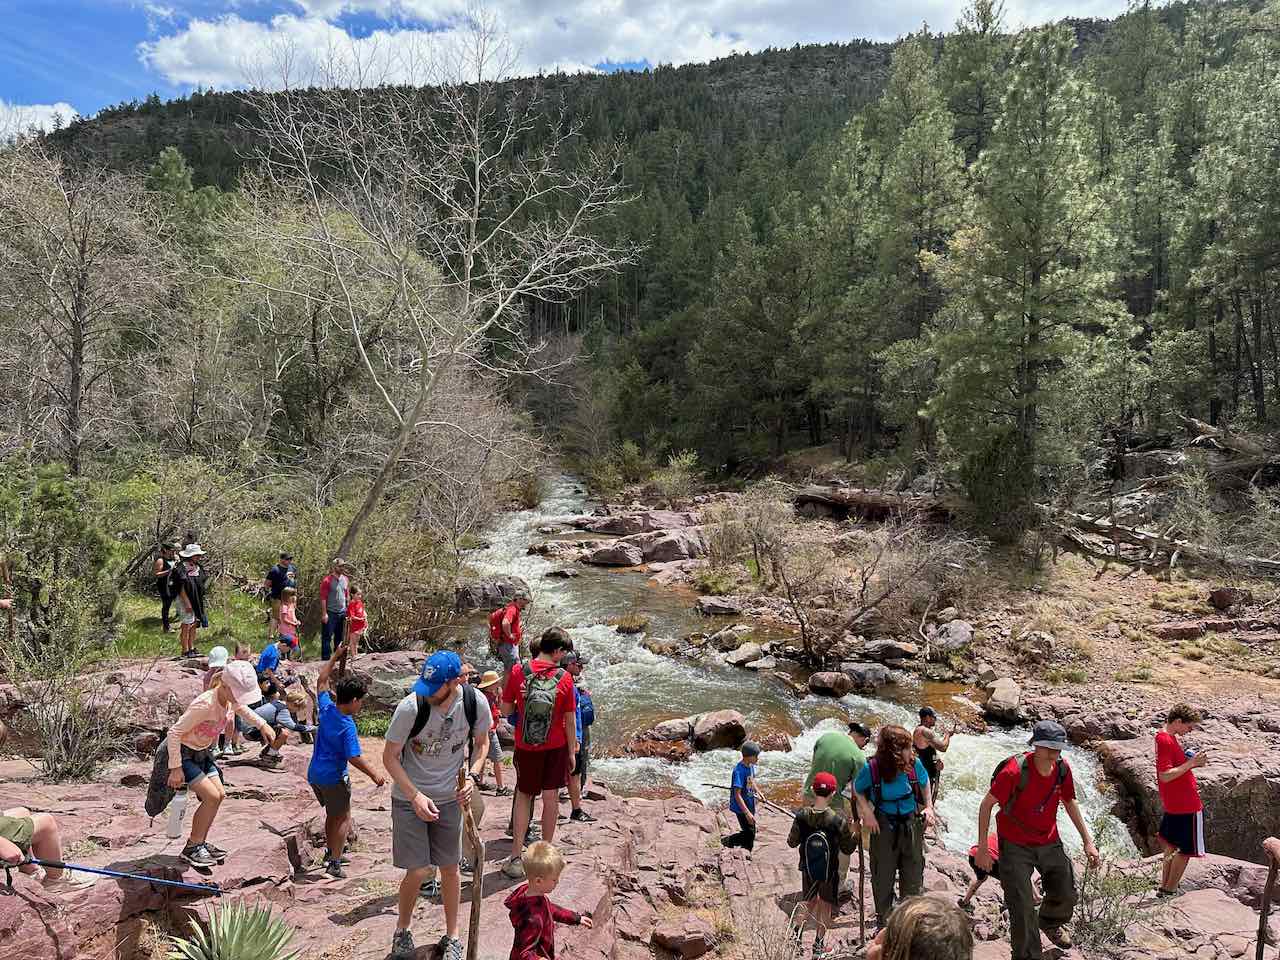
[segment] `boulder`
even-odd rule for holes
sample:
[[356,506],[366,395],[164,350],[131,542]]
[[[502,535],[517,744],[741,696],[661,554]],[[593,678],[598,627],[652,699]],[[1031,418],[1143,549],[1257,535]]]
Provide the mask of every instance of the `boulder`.
[[574,568],[564,568],[551,571],[544,575],[548,578],[559,579],[570,579],[580,577],[580,571]]
[[687,914],[682,917],[660,920],[653,930],[651,936],[651,942],[654,947],[667,951],[685,960],[693,960],[708,953],[718,945],[719,939],[713,926],[706,920],[695,914]]
[[707,642],[715,649],[721,652],[728,652],[736,649],[741,646],[743,642],[754,630],[752,625],[745,623],[737,623],[726,627],[710,635]]
[[953,619],[939,627],[931,636],[931,646],[936,651],[944,653],[951,653],[963,649],[973,642],[975,633],[974,628],[969,622],[958,619]]
[[613,542],[605,539],[580,539],[578,540],[554,540],[532,545],[527,550],[527,555],[536,555],[567,562],[579,560],[590,551]]
[[675,639],[646,636],[639,641],[642,647],[657,656],[672,656],[680,653],[680,644]]
[[695,716],[686,718],[677,718],[661,722],[644,736],[648,739],[665,742],[692,739],[694,731]]
[[693,747],[689,740],[667,741],[660,741],[641,738],[634,738],[625,746],[625,753],[635,757],[659,759],[675,762],[679,762],[689,759],[693,751]]
[[832,672],[813,673],[808,680],[808,690],[814,694],[837,697],[842,697],[852,692],[854,685],[853,680],[843,672]]
[[708,567],[706,559],[695,559],[691,560],[680,560],[663,563],[649,563],[650,582],[664,586],[688,582],[692,579],[692,574],[696,571]]
[[754,671],[773,670],[777,669],[779,662],[774,656],[765,656],[742,665],[746,668]]
[[708,616],[737,616],[742,614],[743,610],[742,604],[738,598],[730,597],[703,596],[698,599],[696,607],[700,614]]
[[591,518],[584,527],[591,532],[624,536],[696,526],[698,521],[696,515],[691,513],[662,510],[646,510],[599,518]]
[[643,535],[626,542],[639,542],[645,562],[665,563],[690,560],[703,557],[707,550],[705,538],[700,530],[692,528],[669,531],[665,531],[656,535]]
[[531,598],[532,594],[526,581],[519,577],[509,576],[460,584],[455,589],[455,609],[460,612],[475,610],[492,610],[519,597]]
[[1197,621],[1184,621],[1180,622],[1164,622],[1153,625],[1149,628],[1151,633],[1161,639],[1171,641],[1180,641],[1198,639],[1204,632],[1203,625]]
[[1053,658],[1056,647],[1056,640],[1053,635],[1044,631],[1029,631],[1019,636],[1016,643],[1016,653],[1021,660],[1028,663],[1041,664],[1048,663]]
[[731,710],[720,710],[699,715],[694,721],[693,746],[700,751],[706,751],[723,748],[737,748],[746,740],[745,719],[739,712]]
[[841,663],[840,672],[850,680],[854,689],[862,691],[872,691],[891,683],[893,678],[889,669],[882,664],[853,661],[846,661]]
[[408,651],[386,653],[362,653],[349,667],[352,673],[365,681],[368,691],[366,698],[366,709],[370,707],[383,710],[392,710],[408,692],[419,675],[426,656],[424,652]]
[[780,731],[774,730],[754,733],[753,738],[761,747],[763,752],[790,752],[792,748],[792,741],[790,736]]
[[749,662],[759,660],[764,652],[761,644],[753,642],[747,642],[725,656],[726,662],[736,666],[741,666]]
[[621,567],[638,566],[644,562],[644,557],[641,545],[625,541],[618,541],[592,550],[585,558],[585,562],[592,565]]
[[1001,678],[994,682],[989,699],[984,706],[985,715],[993,719],[1014,722],[1020,719],[1019,709],[1021,698],[1021,689],[1018,683],[1010,678]]
[[889,660],[905,660],[915,658],[919,653],[919,646],[912,642],[888,639],[867,642],[863,647],[861,653],[864,658],[871,661],[882,663]]
[[984,690],[989,690],[998,678],[998,675],[994,667],[985,662],[978,665],[976,680],[978,686]]
[[1250,590],[1226,586],[1220,586],[1211,590],[1208,596],[1209,603],[1218,611],[1226,611],[1235,606],[1252,603],[1254,599]]

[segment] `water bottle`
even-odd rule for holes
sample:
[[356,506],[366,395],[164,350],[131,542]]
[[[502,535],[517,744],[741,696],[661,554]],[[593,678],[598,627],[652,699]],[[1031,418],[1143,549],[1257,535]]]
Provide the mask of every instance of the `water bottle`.
[[181,838],[183,831],[183,820],[187,798],[187,791],[183,790],[176,793],[174,799],[169,803],[166,834],[169,838],[174,839]]

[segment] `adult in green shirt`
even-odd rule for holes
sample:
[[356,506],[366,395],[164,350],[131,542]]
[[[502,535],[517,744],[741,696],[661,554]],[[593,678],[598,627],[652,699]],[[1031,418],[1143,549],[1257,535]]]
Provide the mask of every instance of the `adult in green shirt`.
[[[809,773],[805,781],[804,794],[806,805],[812,806],[814,798],[812,787],[814,777],[821,772],[831,773],[837,784],[836,794],[831,797],[830,809],[849,819],[851,807],[845,791],[865,765],[867,760],[863,749],[870,740],[870,729],[856,721],[849,721],[848,732],[832,731],[821,736],[816,742]],[[843,888],[847,877],[851,859],[849,854],[839,853],[839,879]]]

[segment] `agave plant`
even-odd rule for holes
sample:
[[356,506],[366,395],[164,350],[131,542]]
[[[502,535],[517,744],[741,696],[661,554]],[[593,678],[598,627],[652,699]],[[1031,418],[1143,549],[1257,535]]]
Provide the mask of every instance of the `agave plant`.
[[190,937],[173,939],[169,960],[297,960],[298,954],[294,951],[286,952],[294,932],[268,908],[235,903],[223,908],[213,908],[206,926],[192,920]]

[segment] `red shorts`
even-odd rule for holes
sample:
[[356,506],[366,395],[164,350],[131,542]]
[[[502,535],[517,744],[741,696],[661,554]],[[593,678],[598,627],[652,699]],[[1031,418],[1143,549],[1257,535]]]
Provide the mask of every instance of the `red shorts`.
[[517,749],[513,757],[517,776],[516,781],[516,791],[526,795],[536,795],[544,791],[557,790],[567,785],[569,770],[569,753],[566,745],[558,748],[543,750],[527,750]]

